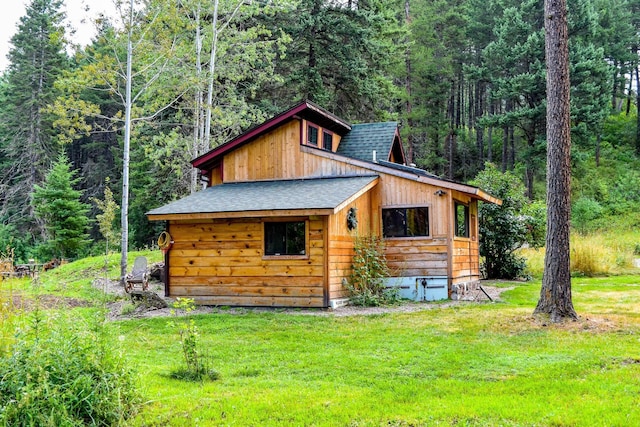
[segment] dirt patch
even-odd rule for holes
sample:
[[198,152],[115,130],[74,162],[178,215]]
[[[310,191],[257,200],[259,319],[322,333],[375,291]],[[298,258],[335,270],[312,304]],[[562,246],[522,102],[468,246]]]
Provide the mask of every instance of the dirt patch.
[[[437,302],[403,302],[397,306],[375,307],[369,307],[345,306],[334,309],[300,308],[239,307],[199,306],[189,314],[204,314],[215,313],[238,314],[269,312],[287,313],[294,315],[333,316],[340,317],[362,315],[377,315],[391,313],[408,313],[475,303],[491,303],[487,295],[495,302],[501,301],[500,296],[503,292],[514,288],[512,287],[497,287],[489,283],[481,285],[486,293],[479,289],[470,291],[460,300],[453,301],[449,300]],[[154,292],[168,303],[169,308],[157,308],[134,304],[118,281],[97,279],[93,283],[94,287],[122,298],[107,305],[109,312],[107,317],[111,320],[121,320],[139,318],[167,317],[171,315],[173,299],[164,297],[164,285],[160,282],[150,282],[149,291]],[[177,312],[178,316],[186,313]]]
[[31,311],[36,307],[43,309],[59,309],[83,307],[87,307],[91,305],[87,301],[74,298],[61,297],[50,295],[41,295],[37,297],[27,297],[17,294],[11,295],[10,302],[6,300],[5,304],[10,304],[11,310]]

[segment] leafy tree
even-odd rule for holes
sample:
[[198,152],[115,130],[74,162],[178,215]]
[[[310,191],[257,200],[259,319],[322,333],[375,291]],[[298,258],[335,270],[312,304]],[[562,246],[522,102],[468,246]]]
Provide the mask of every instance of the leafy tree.
[[101,213],[96,215],[96,220],[98,224],[100,232],[105,240],[105,253],[109,254],[109,245],[117,244],[119,237],[119,232],[114,227],[115,220],[117,211],[119,207],[115,201],[111,189],[105,185],[103,199],[92,198],[92,199]]
[[542,246],[540,236],[544,227],[544,216],[540,212],[539,206],[532,204],[525,195],[526,191],[520,179],[509,171],[502,173],[493,164],[487,163],[484,170],[478,174],[473,183],[502,200],[502,205],[481,203],[479,209],[480,255],[484,257],[486,273],[488,278],[499,278],[512,279],[521,277],[526,266],[524,258],[515,252],[525,244],[536,247]]
[[33,195],[33,204],[36,216],[44,222],[48,240],[46,245],[53,256],[64,258],[72,258],[78,256],[88,242],[87,228],[89,220],[87,216],[90,207],[80,201],[81,192],[73,188],[81,179],[74,177],[76,172],[71,170],[71,165],[66,155],[61,154],[47,175],[43,186],[35,185]]
[[62,24],[64,16],[60,11],[62,0],[32,0],[26,9],[26,15],[21,18],[17,32],[11,39],[12,47],[8,55],[9,65],[3,86],[2,107],[0,111],[0,195],[0,217],[13,223],[23,233],[42,234],[42,224],[33,223],[33,212],[28,198],[35,184],[42,181],[44,171],[48,169],[57,150],[55,137],[51,125],[54,117],[42,110],[56,98],[55,79],[69,66],[65,50],[64,28]]

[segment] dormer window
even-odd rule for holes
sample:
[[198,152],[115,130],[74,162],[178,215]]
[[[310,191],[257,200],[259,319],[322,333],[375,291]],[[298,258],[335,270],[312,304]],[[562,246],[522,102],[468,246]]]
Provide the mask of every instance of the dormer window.
[[310,124],[308,125],[307,134],[307,144],[310,145],[318,147],[319,129],[315,126],[314,126]]
[[325,131],[323,131],[323,144],[322,148],[329,151],[332,151],[333,139],[333,134],[329,132]]

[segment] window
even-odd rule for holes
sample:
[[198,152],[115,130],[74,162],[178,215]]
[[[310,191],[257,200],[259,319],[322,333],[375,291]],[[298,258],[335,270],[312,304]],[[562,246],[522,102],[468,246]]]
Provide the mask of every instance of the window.
[[265,255],[277,256],[282,255],[306,255],[306,234],[304,221],[298,221],[296,222],[265,222]]
[[309,145],[318,146],[318,135],[319,129],[316,127],[312,125],[308,125],[307,134],[307,144]]
[[323,149],[330,151],[332,151],[332,143],[333,135],[327,131],[323,131]]
[[455,236],[460,237],[469,237],[469,206],[456,202],[454,206],[455,206]]
[[384,237],[406,237],[429,236],[429,219],[427,207],[413,207],[409,208],[391,208],[382,210],[383,224],[383,233]]

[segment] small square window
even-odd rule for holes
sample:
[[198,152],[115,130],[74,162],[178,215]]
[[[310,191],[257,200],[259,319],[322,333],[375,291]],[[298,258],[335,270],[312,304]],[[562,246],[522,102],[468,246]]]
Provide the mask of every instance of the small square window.
[[330,151],[332,151],[332,144],[333,136],[330,132],[323,131],[323,149]]
[[307,144],[309,145],[318,146],[318,135],[319,129],[314,126],[310,125],[308,126],[307,135]]
[[304,221],[299,221],[295,222],[265,222],[265,255],[277,256],[282,255],[306,255],[306,234]]

